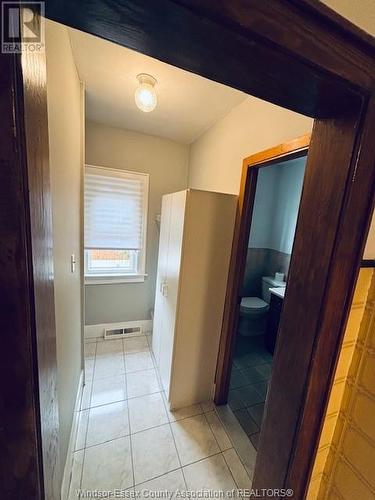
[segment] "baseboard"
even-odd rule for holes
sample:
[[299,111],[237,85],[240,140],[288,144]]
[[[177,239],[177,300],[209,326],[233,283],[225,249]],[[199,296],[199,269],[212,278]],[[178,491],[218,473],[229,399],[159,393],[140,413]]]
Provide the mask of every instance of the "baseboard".
[[89,325],[85,325],[84,331],[84,335],[85,339],[100,339],[104,338],[104,329],[120,328],[142,326],[143,333],[147,334],[152,331],[152,320],[138,320],[136,321],[131,321],[114,323],[100,324]]
[[80,405],[83,387],[83,369],[80,376],[76,399],[75,404],[71,429],[69,442],[62,482],[61,489],[61,499],[66,500],[68,496],[73,461],[73,457],[78,427]]

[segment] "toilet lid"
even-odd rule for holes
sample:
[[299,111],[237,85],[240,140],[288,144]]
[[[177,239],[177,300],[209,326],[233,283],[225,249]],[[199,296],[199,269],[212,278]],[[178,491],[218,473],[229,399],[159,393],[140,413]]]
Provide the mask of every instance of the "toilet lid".
[[241,308],[248,309],[254,309],[259,310],[268,308],[268,303],[261,299],[257,297],[243,297],[241,301]]

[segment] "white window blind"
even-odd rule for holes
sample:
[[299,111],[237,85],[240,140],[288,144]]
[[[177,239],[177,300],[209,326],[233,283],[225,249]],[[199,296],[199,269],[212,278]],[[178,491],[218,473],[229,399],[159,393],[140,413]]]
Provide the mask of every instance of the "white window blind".
[[148,175],[98,167],[86,166],[85,175],[85,249],[109,249],[142,250],[144,243],[145,228],[147,212],[148,182]]

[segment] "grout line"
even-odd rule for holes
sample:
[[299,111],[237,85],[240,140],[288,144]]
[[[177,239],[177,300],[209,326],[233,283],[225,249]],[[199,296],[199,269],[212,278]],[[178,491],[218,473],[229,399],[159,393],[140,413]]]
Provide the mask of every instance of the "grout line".
[[[134,461],[133,458],[133,449],[131,433],[131,427],[130,414],[129,405],[130,404],[126,403],[127,409],[128,418],[129,432],[130,452],[131,457],[132,475],[132,485],[134,488],[135,482]],[[125,383],[126,395],[128,395],[127,378],[126,373],[125,375]],[[126,365],[125,354],[124,356],[124,365],[126,371]],[[124,344],[124,340],[122,340],[123,345]]]

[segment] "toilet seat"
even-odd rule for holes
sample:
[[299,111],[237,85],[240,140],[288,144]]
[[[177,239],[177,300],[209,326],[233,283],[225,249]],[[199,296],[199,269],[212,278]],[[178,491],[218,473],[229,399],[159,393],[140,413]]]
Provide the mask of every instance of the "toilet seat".
[[258,297],[243,297],[241,300],[240,308],[240,312],[247,314],[256,313],[266,312],[269,308],[269,304],[260,298]]

